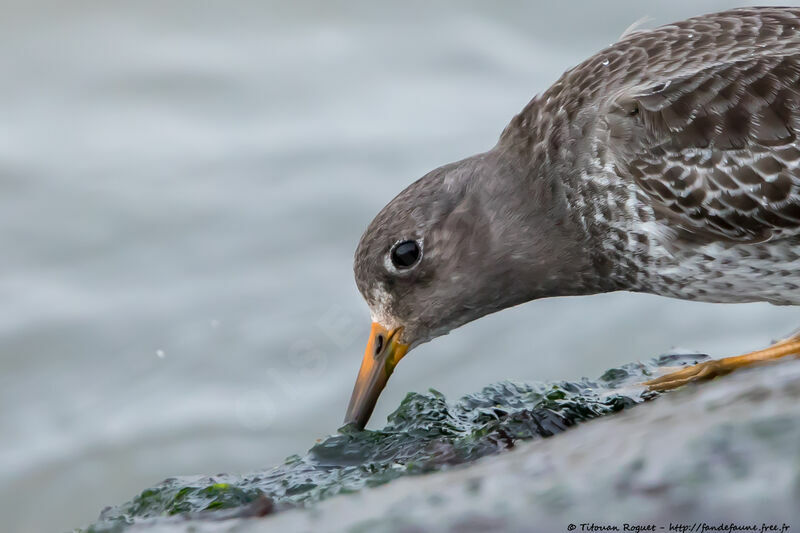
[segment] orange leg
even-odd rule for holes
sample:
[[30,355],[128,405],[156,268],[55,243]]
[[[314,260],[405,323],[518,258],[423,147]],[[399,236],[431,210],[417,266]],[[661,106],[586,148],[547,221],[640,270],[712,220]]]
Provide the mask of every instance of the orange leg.
[[775,344],[768,348],[743,355],[708,361],[684,368],[643,383],[651,390],[658,391],[670,390],[691,382],[709,379],[727,374],[735,370],[775,360],[792,355],[800,356],[800,331],[790,337]]

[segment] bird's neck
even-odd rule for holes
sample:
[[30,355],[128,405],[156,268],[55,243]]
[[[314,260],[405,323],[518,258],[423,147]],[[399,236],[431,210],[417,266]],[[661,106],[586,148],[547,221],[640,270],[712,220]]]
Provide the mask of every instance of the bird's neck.
[[[540,209],[528,210],[527,214],[535,219],[532,223],[551,232],[563,247],[564,259],[577,265],[564,274],[580,281],[576,284],[568,280],[559,280],[562,293],[587,294],[620,290],[640,290],[641,265],[646,263],[650,252],[648,242],[635,240],[644,232],[631,230],[653,224],[653,216],[639,207],[648,203],[637,201],[641,191],[615,172],[615,165],[602,139],[584,132],[594,131],[593,116],[562,112],[571,101],[568,92],[551,90],[533,100],[511,121],[494,150],[498,156],[511,162],[505,166],[511,169],[504,178],[517,182],[517,190],[532,190],[527,184],[536,184],[531,193],[545,196]],[[526,257],[526,261],[537,261],[536,257]]]
[[502,172],[490,179],[489,192],[483,195],[487,199],[489,212],[499,214],[491,225],[493,229],[494,256],[504,260],[510,285],[520,289],[515,298],[523,301],[552,296],[583,295],[624,289],[622,277],[618,274],[617,258],[598,246],[597,242],[608,241],[617,229],[603,222],[602,207],[589,202],[587,196],[591,196],[591,184],[582,183],[579,176],[573,176],[568,165],[556,165],[552,159],[547,163],[540,160],[528,159],[528,164],[518,164],[525,156],[508,149],[501,149],[494,157],[499,158],[493,165]]

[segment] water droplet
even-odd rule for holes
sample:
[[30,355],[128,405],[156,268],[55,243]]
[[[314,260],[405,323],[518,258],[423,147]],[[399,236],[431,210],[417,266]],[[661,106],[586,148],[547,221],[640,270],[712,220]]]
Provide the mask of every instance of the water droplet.
[[609,65],[610,62],[609,59],[606,59],[601,63],[605,66]]
[[694,34],[693,33],[689,33],[688,36],[690,39],[694,37]]
[[158,349],[155,353],[157,357],[161,359],[165,358],[166,354],[164,350]]

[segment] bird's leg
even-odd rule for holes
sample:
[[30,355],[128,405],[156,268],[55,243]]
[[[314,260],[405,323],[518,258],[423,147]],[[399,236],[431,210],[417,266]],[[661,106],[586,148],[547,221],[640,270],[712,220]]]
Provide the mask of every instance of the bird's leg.
[[735,370],[775,360],[791,355],[800,355],[800,329],[789,337],[774,344],[768,348],[743,355],[708,361],[684,368],[643,383],[651,390],[660,391],[674,389],[690,382],[703,380],[727,374]]

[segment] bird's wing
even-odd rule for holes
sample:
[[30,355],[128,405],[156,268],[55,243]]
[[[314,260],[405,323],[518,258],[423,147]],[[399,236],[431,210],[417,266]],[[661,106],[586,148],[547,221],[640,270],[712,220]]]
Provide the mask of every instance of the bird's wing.
[[796,53],[784,51],[782,55],[739,57],[729,62],[718,62],[704,69],[623,90],[611,101],[607,116],[611,127],[627,131],[623,136],[609,136],[618,171],[635,181],[643,191],[653,199],[656,210],[670,225],[695,238],[741,242],[755,242],[800,235],[800,59],[799,48]]

